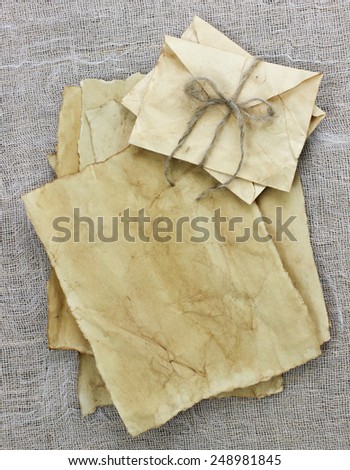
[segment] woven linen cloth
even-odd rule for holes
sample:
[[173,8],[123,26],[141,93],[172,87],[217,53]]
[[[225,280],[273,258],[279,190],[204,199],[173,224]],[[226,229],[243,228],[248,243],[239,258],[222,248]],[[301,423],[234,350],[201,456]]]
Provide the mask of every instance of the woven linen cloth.
[[[9,449],[339,449],[349,448],[349,321],[349,175],[350,137],[349,82],[350,9],[348,0],[243,0],[239,1],[139,0],[4,0],[2,33],[3,55],[4,151],[1,158],[3,182],[3,258],[2,265],[3,307],[1,338],[3,370],[2,447]],[[212,24],[251,53],[265,60],[294,67],[324,72],[317,104],[329,114],[308,140],[301,157],[299,167],[304,188],[313,249],[332,325],[330,342],[323,347],[324,353],[321,357],[286,374],[284,393],[261,400],[236,399],[207,400],[182,413],[157,430],[152,430],[136,438],[130,438],[114,407],[102,408],[82,419],[77,397],[77,353],[47,350],[47,310],[46,287],[49,271],[48,259],[25,213],[21,195],[53,179],[54,175],[46,159],[47,153],[54,151],[62,89],[66,85],[77,85],[84,78],[119,79],[137,71],[147,72],[155,65],[165,34],[180,36],[195,14]]]

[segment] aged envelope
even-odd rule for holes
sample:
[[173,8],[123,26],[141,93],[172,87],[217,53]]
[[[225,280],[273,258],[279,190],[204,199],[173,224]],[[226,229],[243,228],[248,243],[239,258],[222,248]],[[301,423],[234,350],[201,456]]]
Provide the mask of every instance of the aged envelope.
[[[234,52],[248,58],[252,56],[246,51],[240,47],[226,36],[211,25],[200,18],[196,16],[190,25],[182,35],[181,38],[190,41],[226,51],[229,52]],[[141,108],[142,102],[151,79],[154,69],[153,69],[138,82],[122,100],[122,102],[133,114],[138,115]],[[313,130],[325,116],[325,112],[323,111],[314,104],[312,115]]]
[[[131,143],[151,149],[156,146],[161,153],[170,154],[175,147],[185,128],[193,112],[193,104],[187,100],[187,106],[181,106],[180,119],[178,119],[178,112],[179,104],[183,98],[182,94],[184,85],[190,76],[197,75],[213,77],[205,74],[203,70],[212,65],[202,56],[208,54],[208,60],[218,49],[226,55],[231,53],[239,57],[241,62],[251,60],[251,56],[221,33],[204,21],[196,17],[184,34],[181,40],[174,38],[166,38],[166,42],[174,43],[176,51],[179,47],[187,57],[191,48],[198,66],[192,66],[190,57],[185,62],[187,68],[183,68],[184,62],[179,63],[179,56],[166,45],[163,53],[156,68],[137,84],[123,100],[123,104],[142,119],[137,120],[134,132],[131,137]],[[313,104],[311,108],[303,101],[305,93],[314,103],[313,94],[316,95],[320,78],[320,74],[281,67],[269,64],[278,71],[273,79],[278,81],[278,73],[288,71],[290,75],[294,75],[294,79],[300,83],[291,93],[282,93],[274,107],[280,109],[280,116],[285,123],[282,127],[276,122],[272,125],[254,128],[255,137],[263,148],[256,149],[255,143],[249,144],[251,152],[255,155],[263,154],[263,159],[267,160],[271,157],[263,153],[271,147],[270,142],[274,141],[274,146],[277,142],[265,133],[275,134],[273,138],[284,132],[285,140],[281,143],[278,136],[278,145],[285,145],[284,160],[277,159],[278,165],[283,166],[282,171],[278,170],[277,175],[271,176],[271,167],[276,172],[278,168],[273,162],[269,162],[270,170],[269,176],[273,179],[284,180],[284,188],[279,188],[286,190],[286,179],[282,174],[287,173],[291,184],[294,176],[296,159],[300,152],[306,137],[306,131],[312,118],[314,126],[324,117],[324,113]],[[236,132],[232,130],[228,133],[231,126],[227,125],[222,137],[216,145],[216,149],[206,168],[212,175],[222,183],[228,181],[230,173],[223,168],[229,161],[237,169],[237,162],[232,162],[232,148],[236,149],[236,160],[240,157],[239,146],[239,139]],[[183,148],[183,156],[180,149],[178,157],[197,164],[204,153],[200,151],[204,142],[208,141],[205,145],[209,144],[212,134],[208,130],[221,120],[222,113],[226,111],[221,109],[215,111],[209,110],[212,116],[203,118],[206,122],[197,124],[197,130],[192,132],[191,136],[193,140],[192,145],[189,138]],[[266,184],[251,183],[248,179],[235,178],[228,186],[230,190],[250,204],[261,192]],[[170,120],[165,120],[162,125],[164,109],[169,103],[170,109],[177,109],[177,112],[172,114],[174,118],[168,118],[178,121],[173,125],[168,125]],[[162,103],[159,103],[160,109],[152,102],[152,87],[157,89],[156,93],[162,93]],[[180,74],[177,79],[182,82],[172,79],[170,83],[164,84],[169,72],[173,74],[177,70]],[[193,50],[197,43],[207,48],[198,56]],[[160,142],[155,144],[158,125],[163,126]],[[299,125],[295,126],[296,114],[305,132],[300,131]],[[143,132],[148,125],[152,127],[150,136]],[[292,88],[292,84],[284,79],[283,84]],[[228,145],[230,139],[235,139],[235,146]],[[217,69],[217,62],[215,59],[212,64],[218,74]],[[258,170],[249,167],[247,171],[250,173]],[[181,116],[187,112],[187,116],[183,123]],[[168,99],[165,99],[165,92],[168,88],[169,94]],[[245,178],[243,168],[238,175]],[[262,87],[258,89],[266,87],[264,74]],[[229,155],[231,158],[222,159],[222,155]],[[140,116],[141,109],[145,107],[146,111]],[[293,146],[293,153],[288,146],[290,142]],[[192,155],[197,155],[197,160],[193,160]],[[251,165],[253,165],[253,158],[250,154]],[[189,147],[191,151],[191,156],[187,154]],[[289,162],[289,166],[284,165],[285,161]],[[225,144],[226,152],[221,148]],[[159,88],[158,81],[162,82]],[[301,107],[300,102],[306,105]],[[273,89],[277,92],[276,85]],[[180,78],[182,73],[183,79]],[[263,169],[259,167],[259,171]]]
[[169,214],[175,220],[187,213],[191,215],[210,216],[217,206],[229,217],[241,213],[248,227],[260,213],[256,205],[247,206],[223,193],[208,198],[199,205],[192,196],[211,182],[197,167],[185,171],[175,188],[169,188],[166,182],[153,176],[162,174],[163,157],[129,148],[121,154],[102,163],[90,166],[79,174],[60,179],[23,197],[27,211],[48,252],[72,312],[92,348],[101,375],[122,418],[133,435],[162,424],[177,413],[202,399],[236,388],[246,387],[279,374],[320,354],[316,329],[305,305],[284,269],[273,242],[259,243],[253,238],[243,244],[234,243],[220,244],[211,236],[209,243],[193,244],[189,240],[186,228],[183,243],[132,243],[121,240],[116,243],[87,242],[85,229],[80,243],[57,243],[52,240],[53,230],[49,222],[59,214],[72,215],[73,207],[79,206],[81,211],[93,218],[104,215],[106,233],[111,233],[112,217],[128,207],[133,214],[143,207],[151,217]]

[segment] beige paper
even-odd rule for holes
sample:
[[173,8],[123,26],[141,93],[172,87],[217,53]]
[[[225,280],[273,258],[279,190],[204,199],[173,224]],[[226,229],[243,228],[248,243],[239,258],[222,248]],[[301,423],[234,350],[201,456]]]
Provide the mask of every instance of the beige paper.
[[[322,291],[312,253],[304,205],[304,198],[299,176],[297,174],[290,193],[282,193],[271,188],[267,190],[259,198],[257,202],[262,215],[270,218],[273,224],[267,224],[267,228],[274,241],[285,268],[305,302],[316,327],[319,344],[329,340],[329,322]],[[81,401],[84,415],[94,411],[96,406],[103,406],[107,404],[112,404],[112,400],[107,402],[105,393],[101,395],[101,378],[96,368],[90,367],[79,376],[82,390],[89,390],[90,406],[84,405],[87,400]],[[283,380],[281,375],[269,380],[244,389],[237,389],[232,392],[220,394],[217,398],[232,396],[249,398],[254,397],[260,398],[283,391]],[[280,241],[276,241],[276,207],[282,207],[284,220],[286,220],[291,216],[297,217],[291,226],[292,235],[298,240],[292,241],[285,237]],[[93,392],[96,388],[98,392],[95,397]]]
[[[83,417],[96,411],[97,407],[112,405],[113,401],[96,366],[94,356],[86,354],[80,354],[79,369],[78,390],[79,401]],[[210,398],[227,398],[231,397],[248,398],[263,398],[283,391],[283,378],[281,374],[265,382],[261,382],[252,386],[227,392],[224,392]]]
[[[126,147],[134,120],[133,115],[113,99],[120,100],[143,75],[135,74],[127,80],[117,80],[110,82],[99,80],[85,80],[84,110],[86,119],[89,124],[88,130],[92,136],[92,153],[88,145],[81,145],[83,161],[87,164],[94,163],[96,154],[96,160],[100,161],[122,150]],[[78,172],[79,168],[78,142],[80,134],[82,95],[81,87],[66,87],[63,94],[63,100],[59,118],[57,152],[56,156],[50,156],[50,161],[58,177]],[[73,349],[83,353],[92,353],[89,345],[69,311],[65,298],[56,276],[52,273],[48,282],[48,344],[51,349]],[[113,100],[106,101],[111,95]],[[89,108],[98,104],[98,107]]]
[[[57,153],[50,156],[49,160],[58,178],[77,172],[79,168],[78,145],[78,140],[80,132],[81,106],[81,91],[80,87],[65,87],[63,95],[62,107],[60,111],[57,140]],[[48,344],[50,349],[73,349],[83,352],[91,353],[91,348],[81,332],[74,318],[71,314],[61,287],[53,269],[52,269],[47,288],[48,290]]]
[[[304,198],[299,176],[297,174],[290,193],[282,193],[271,188],[267,190],[259,198],[257,202],[262,215],[270,218],[273,224],[267,224],[267,228],[274,241],[285,268],[308,307],[311,316],[315,324],[320,345],[329,339],[329,322],[322,291],[312,253],[304,205]],[[80,400],[82,404],[83,413],[87,414],[94,411],[96,406],[103,406],[107,404],[112,404],[112,400],[106,403],[106,397],[104,393],[100,396],[101,378],[96,368],[90,367],[79,376],[81,388],[91,392],[87,395],[91,397],[89,406],[84,405],[85,401]],[[283,391],[283,380],[281,375],[242,390],[238,389],[228,393],[221,394],[217,398],[230,396],[243,397],[255,397],[259,398]],[[276,207],[282,207],[284,220],[286,220],[291,216],[297,217],[291,226],[291,230],[297,241],[292,241],[285,237],[280,242],[276,240]],[[93,392],[95,389],[99,391],[94,398]]]
[[75,174],[79,169],[77,157],[77,144],[80,131],[81,103],[81,91],[80,87],[69,86],[64,88],[62,107],[60,112],[59,119],[57,142],[57,162],[56,173],[59,178],[70,174]]
[[[196,17],[181,39],[166,38],[167,44],[156,68],[135,86],[122,102],[126,107],[139,116],[130,142],[168,155],[175,147],[193,112],[193,103],[183,103],[179,106],[183,99],[183,86],[192,75],[214,77],[207,72],[213,64],[213,73],[217,82],[223,79],[220,75],[220,62],[213,57],[223,53],[222,62],[225,71],[228,64],[227,57],[233,54],[238,62],[243,64],[252,59],[250,55],[206,22]],[[281,93],[274,105],[281,119],[275,120],[272,126],[255,126],[254,133],[249,144],[251,152],[248,173],[262,172],[260,176],[268,174],[272,186],[277,182],[277,186],[287,191],[292,182],[296,166],[296,160],[304,143],[312,114],[316,114],[315,119],[319,122],[325,114],[313,104],[310,109],[309,101],[314,101],[321,75],[266,63],[265,67],[274,71],[272,83],[268,89],[265,71],[261,71],[263,78],[258,90],[264,93],[265,99],[272,91]],[[222,183],[226,182],[237,166],[240,157],[238,132],[227,126],[208,163],[207,170]],[[199,162],[203,154],[202,147],[208,144],[212,134],[210,130],[214,123],[219,122],[224,111],[220,109],[212,112],[196,128],[177,157],[195,163]],[[253,184],[246,179],[237,178],[227,187],[249,204],[262,192],[265,184]],[[282,93],[279,84],[283,83],[286,89],[295,85],[299,79],[300,83],[291,93]],[[163,119],[168,105],[169,109],[177,109],[168,120]],[[158,93],[162,95],[158,105],[154,102]],[[232,148],[236,149],[235,154],[237,162],[232,160]],[[279,74],[288,72],[288,77],[282,80]],[[264,172],[260,154],[267,165]],[[246,178],[243,167],[239,175]],[[197,46],[202,51],[202,55],[195,51]],[[227,171],[227,164],[231,164],[231,172]],[[272,156],[279,153],[274,163]],[[252,81],[260,79],[258,73]],[[182,116],[187,113],[187,117],[182,122]],[[259,149],[255,149],[256,142],[259,142]],[[258,161],[251,155],[259,155]],[[165,82],[170,74],[173,78]],[[279,151],[275,151],[277,142]],[[279,138],[284,133],[285,139]],[[232,86],[232,81],[227,86]]]
[[[268,187],[259,197],[257,201],[260,210],[262,214],[270,219],[273,223],[267,223],[266,227],[271,236],[273,236],[275,245],[283,262],[284,266],[308,308],[315,325],[320,345],[329,340],[329,321],[323,294],[321,286],[313,256],[305,209],[305,204],[303,192],[299,175],[297,173],[291,189],[289,193],[282,192]],[[287,221],[289,217],[295,217],[295,221],[291,223],[290,230],[295,240],[292,240],[284,235],[281,239],[276,240],[277,223],[276,220],[276,208],[282,208],[283,218],[282,223]]]
[[57,166],[57,157],[56,153],[52,154],[48,154],[47,157],[49,163],[52,169],[56,172]]
[[[86,112],[90,126],[92,146],[96,161],[102,161],[114,153],[117,153],[125,148],[125,144],[128,140],[134,123],[133,115],[125,108],[113,101],[109,101],[103,106]],[[104,406],[112,403],[109,393],[101,389],[103,381],[99,373],[96,374],[97,368],[92,366],[94,359],[80,360],[80,369],[78,387],[78,393],[82,411],[84,415],[88,414],[94,411],[97,406]],[[283,389],[283,381],[282,377],[277,377],[245,389],[233,390],[222,395],[222,396],[257,397],[261,398],[272,394],[281,392]],[[104,86],[107,82],[101,82],[98,87]],[[97,124],[94,120],[95,115],[98,119]],[[107,134],[105,129],[108,129]]]
[[[143,76],[138,73],[130,76],[127,80],[116,80],[108,82],[103,80],[91,79],[86,79],[81,82],[82,96],[82,106],[81,125],[80,136],[78,145],[80,161],[80,170],[90,164],[99,161],[95,155],[91,138],[91,132],[87,112],[100,107],[113,100],[119,104],[122,99]],[[131,116],[127,119],[133,119]]]
[[52,268],[47,288],[48,292],[48,344],[50,349],[76,350],[85,353],[93,354],[88,342],[84,337],[79,328],[74,317],[72,315],[66,300],[65,295],[62,290],[54,270]]
[[96,407],[111,405],[112,401],[110,395],[96,366],[94,356],[86,354],[79,354],[79,367],[78,390],[79,401],[83,417],[96,411]]
[[129,145],[128,141],[134,124],[135,118],[124,106],[114,100],[110,100],[100,107],[86,111],[86,116],[89,123],[92,145],[96,162],[103,161],[125,149]]
[[252,239],[243,244],[229,243],[221,244],[211,238],[208,243],[196,244],[186,241],[189,234],[185,231],[185,240],[181,243],[131,243],[120,240],[117,244],[83,240],[79,243],[54,243],[52,227],[48,220],[52,220],[59,214],[70,216],[77,205],[93,219],[104,214],[107,232],[111,230],[111,216],[118,214],[128,206],[132,214],[144,207],[151,217],[169,213],[174,219],[186,214],[210,216],[215,207],[221,207],[223,215],[242,215],[248,227],[260,214],[256,205],[246,206],[223,192],[198,204],[193,196],[210,184],[210,180],[196,168],[179,178],[175,188],[170,188],[159,176],[163,170],[163,158],[131,148],[103,163],[88,167],[82,173],[58,180],[25,196],[24,200],[30,217],[47,250],[73,314],[92,347],[100,373],[122,418],[133,435],[160,425],[182,410],[204,398],[269,379],[320,354],[315,328],[304,303],[284,270],[273,242],[259,243]]
[[[273,377],[269,380],[264,382],[260,382],[252,386],[240,389],[238,388],[234,390],[234,396],[241,398],[264,398],[273,394],[279,393],[283,391],[283,378],[282,374],[277,376]],[[213,398],[227,398],[232,396],[232,392],[223,392]]]

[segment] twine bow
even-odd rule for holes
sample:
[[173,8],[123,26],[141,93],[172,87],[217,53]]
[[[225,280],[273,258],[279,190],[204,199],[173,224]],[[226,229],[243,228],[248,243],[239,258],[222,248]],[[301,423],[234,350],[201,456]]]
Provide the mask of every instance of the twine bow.
[[[201,199],[211,191],[223,188],[230,184],[240,171],[244,158],[245,121],[256,122],[269,121],[274,114],[274,110],[270,103],[260,98],[253,98],[244,102],[237,101],[244,86],[260,60],[255,58],[250,66],[242,76],[237,88],[232,98],[226,99],[213,81],[205,77],[199,77],[191,79],[186,85],[185,90],[186,95],[195,100],[204,103],[195,112],[188,124],[187,128],[175,148],[165,161],[165,175],[170,185],[174,186],[175,184],[170,171],[171,162],[177,152],[183,145],[199,120],[212,106],[225,106],[227,110],[226,114],[218,124],[211,142],[205,152],[199,166],[204,167],[206,164],[211,151],[223,127],[232,115],[236,117],[240,133],[240,160],[236,170],[227,182],[219,184],[204,191],[197,199]],[[249,105],[254,102],[261,103],[266,106],[266,114],[253,114],[252,109]],[[206,84],[207,88],[211,89],[210,94],[206,93],[201,84]]]

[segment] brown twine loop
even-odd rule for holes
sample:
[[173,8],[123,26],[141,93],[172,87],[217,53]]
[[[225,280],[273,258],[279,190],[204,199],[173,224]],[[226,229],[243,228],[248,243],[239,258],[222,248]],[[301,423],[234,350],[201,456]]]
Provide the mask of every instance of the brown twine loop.
[[[227,112],[223,118],[218,124],[211,142],[205,152],[199,166],[204,167],[219,135],[223,127],[231,115],[235,116],[238,123],[240,134],[240,160],[236,170],[228,181],[209,188],[199,195],[197,200],[201,199],[207,195],[211,191],[227,187],[237,175],[241,168],[244,158],[245,121],[258,122],[270,120],[274,113],[274,109],[267,101],[260,98],[254,98],[242,103],[238,102],[239,96],[245,84],[260,60],[255,58],[250,66],[242,76],[234,95],[229,99],[225,98],[213,81],[205,77],[199,77],[191,79],[186,85],[185,92],[188,96],[204,104],[197,109],[189,122],[186,130],[173,151],[167,158],[165,164],[165,175],[170,185],[174,187],[175,183],[171,176],[170,168],[171,162],[177,152],[185,142],[195,126],[200,119],[212,106],[223,105],[227,107]],[[266,114],[260,115],[253,114],[249,105],[253,102],[258,102],[264,104],[267,109]],[[212,96],[205,92],[200,83],[208,85],[212,92]]]

